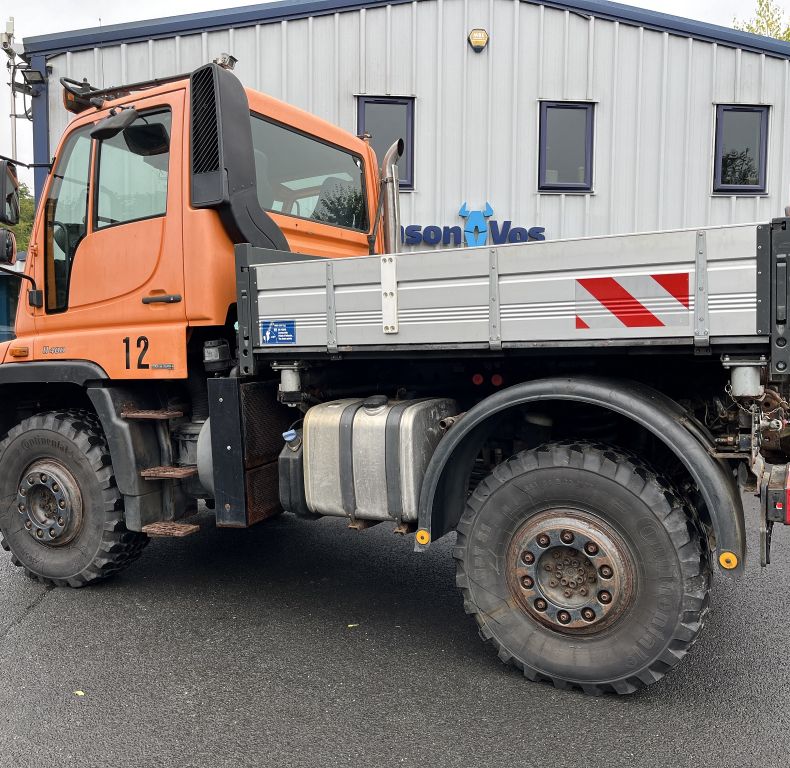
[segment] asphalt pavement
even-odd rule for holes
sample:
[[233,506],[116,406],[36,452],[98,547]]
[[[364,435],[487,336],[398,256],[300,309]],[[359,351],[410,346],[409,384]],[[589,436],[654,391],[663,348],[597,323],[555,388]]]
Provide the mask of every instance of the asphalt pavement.
[[751,562],[741,581],[716,578],[709,623],[690,656],[661,682],[631,697],[592,697],[526,681],[479,640],[473,620],[465,615],[455,585],[450,536],[420,555],[412,553],[412,539],[394,535],[386,523],[362,532],[349,531],[340,520],[303,521],[286,515],[247,531],[218,530],[207,515],[199,517],[203,529],[191,538],[154,540],[134,566],[106,584],[81,590],[49,589],[26,578],[4,555],[0,561],[0,766],[84,767],[223,766],[607,766],[695,766],[780,768],[790,764],[790,627],[790,531],[776,530],[773,566],[760,570],[754,513],[749,515]]

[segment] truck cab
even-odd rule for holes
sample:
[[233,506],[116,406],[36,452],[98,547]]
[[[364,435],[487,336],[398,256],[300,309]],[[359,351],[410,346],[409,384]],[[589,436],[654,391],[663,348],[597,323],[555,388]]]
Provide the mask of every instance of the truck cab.
[[[163,378],[181,379],[187,376],[187,337],[193,328],[222,327],[235,321],[234,241],[273,245],[244,213],[250,231],[243,232],[223,196],[237,195],[243,185],[260,205],[254,216],[277,235],[278,250],[327,258],[369,253],[382,247],[381,229],[375,227],[380,183],[375,154],[368,143],[310,114],[258,92],[243,89],[233,75],[213,65],[193,76],[98,95],[83,84],[66,91],[68,107],[78,112],[59,143],[35,221],[25,273],[34,279],[39,293],[20,304],[16,319],[16,339],[3,362],[76,359],[91,360],[112,379]],[[193,204],[189,197],[199,179],[210,177],[221,153],[233,156],[235,178],[224,169],[218,196]],[[214,132],[205,137],[206,122],[194,111],[204,105],[206,90],[199,78],[221,79],[225,97],[221,121],[211,116]],[[123,121],[120,131],[111,121]]]

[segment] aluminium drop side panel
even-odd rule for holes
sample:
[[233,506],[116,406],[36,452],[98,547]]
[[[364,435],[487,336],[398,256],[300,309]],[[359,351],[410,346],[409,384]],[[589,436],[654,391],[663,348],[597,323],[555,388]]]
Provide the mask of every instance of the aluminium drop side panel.
[[[395,257],[398,333],[384,333],[382,316],[382,256],[370,256],[321,262],[257,265],[257,306],[260,323],[288,322],[294,325],[293,349],[327,349],[327,319],[335,322],[338,349],[428,345],[488,347],[509,346],[559,342],[583,345],[609,340],[639,344],[659,340],[692,343],[696,328],[708,338],[741,336],[756,337],[756,225],[731,226],[438,251],[434,253],[400,253]],[[283,355],[284,346],[263,344],[260,332],[255,351]],[[706,290],[699,294],[696,276],[697,263],[706,269]]]

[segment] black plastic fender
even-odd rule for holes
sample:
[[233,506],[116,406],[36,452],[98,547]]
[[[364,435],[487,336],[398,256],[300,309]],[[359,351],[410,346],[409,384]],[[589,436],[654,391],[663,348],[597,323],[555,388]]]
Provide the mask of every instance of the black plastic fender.
[[124,497],[124,515],[127,528],[139,532],[145,524],[162,519],[162,502],[161,483],[144,479],[140,476],[140,470],[161,464],[160,449],[154,428],[148,423],[123,419],[120,415],[123,406],[153,407],[150,403],[140,405],[138,394],[120,387],[88,387],[87,393],[99,419],[108,444],[117,486]]
[[714,456],[714,444],[707,430],[677,403],[658,391],[640,383],[592,377],[571,377],[535,380],[504,389],[476,404],[453,426],[437,448],[426,471],[421,491],[416,549],[420,550],[455,527],[464,508],[468,479],[475,459],[487,437],[497,427],[498,417],[511,408],[535,402],[565,400],[585,403],[605,408],[625,416],[652,433],[672,451],[687,469],[697,485],[710,513],[716,541],[717,562],[722,553],[734,553],[737,557],[737,567],[727,569],[727,573],[742,572],[745,555],[745,527],[743,506],[732,474],[726,464]]

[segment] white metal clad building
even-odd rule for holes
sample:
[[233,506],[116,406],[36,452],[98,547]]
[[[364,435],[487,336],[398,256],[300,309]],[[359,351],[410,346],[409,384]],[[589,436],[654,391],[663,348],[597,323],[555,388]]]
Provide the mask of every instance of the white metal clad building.
[[[488,239],[508,238],[508,228],[544,228],[546,239],[764,220],[779,214],[790,198],[790,146],[787,129],[790,50],[788,43],[599,0],[540,2],[529,0],[289,1],[26,39],[26,54],[35,68],[48,67],[48,93],[33,99],[36,161],[49,158],[69,117],[62,106],[58,77],[86,78],[98,88],[186,72],[226,51],[237,57],[236,73],[245,84],[309,110],[353,132],[371,131],[375,147],[388,127],[406,125],[411,156],[400,173],[411,189],[402,192],[402,218],[409,244],[435,240],[442,227],[465,227],[459,211],[466,202],[467,221],[486,220]],[[487,46],[477,53],[467,39],[473,29],[487,32]]]

